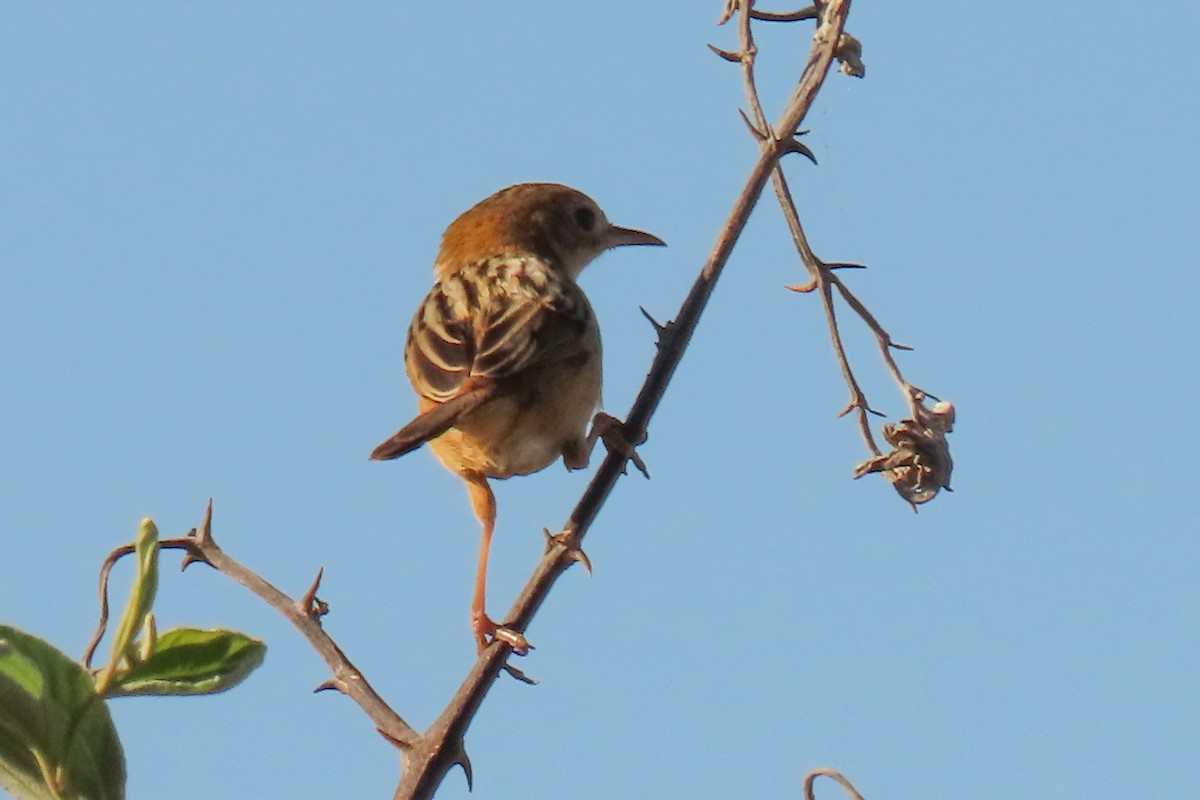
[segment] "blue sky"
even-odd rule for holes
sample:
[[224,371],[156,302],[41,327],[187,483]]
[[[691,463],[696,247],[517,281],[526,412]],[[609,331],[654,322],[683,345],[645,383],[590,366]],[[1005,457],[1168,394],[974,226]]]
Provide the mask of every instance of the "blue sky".
[[[1200,15],[1191,4],[1048,4],[1032,16],[981,4],[858,2],[849,27],[865,44],[866,80],[832,76],[805,124],[820,168],[795,160],[788,171],[816,252],[871,266],[846,278],[898,339],[918,348],[899,357],[908,378],[957,404],[955,491],[913,515],[882,481],[849,479],[864,452],[852,422],[834,415],[847,402],[815,299],[782,290],[802,274],[769,196],[753,217],[641,451],[654,477],[623,480],[586,542],[596,575],[568,572],[528,634],[539,649],[520,664],[541,686],[499,682],[467,737],[479,797],[799,797],[799,776],[818,764],[842,769],[870,799],[1189,796],[1200,735],[1195,433],[1187,418],[1196,394],[1196,66],[1186,58]],[[582,277],[605,331],[607,409],[626,413],[655,347],[638,305],[662,319],[675,313],[757,154],[735,111],[743,103],[739,73],[703,45],[734,46],[734,30],[713,27],[720,4],[264,4],[23,4],[0,11],[0,371],[2,375],[0,618],[80,654],[95,623],[97,566],[149,514],[169,536],[194,526],[212,495],[217,538],[233,555],[295,595],[325,566],[326,627],[384,695],[417,728],[431,722],[473,660],[467,613],[477,532],[461,485],[425,452],[380,465],[366,454],[413,413],[400,359],[405,326],[426,289],[441,229],[458,213],[505,184],[557,180],[590,193],[616,223],[658,233],[671,247],[609,253]],[[397,759],[348,699],[309,691],[328,677],[323,664],[279,617],[225,578],[197,568],[162,580],[159,625],[233,626],[268,640],[267,663],[241,688],[216,698],[115,702],[134,797],[390,797]],[[501,614],[539,557],[543,528],[561,525],[588,478],[558,468],[501,485],[490,606]],[[800,71],[811,27],[760,27],[762,92],[772,117]],[[874,406],[895,415],[903,408],[862,329],[843,313],[851,353]],[[439,797],[466,797],[462,776],[452,774]]]

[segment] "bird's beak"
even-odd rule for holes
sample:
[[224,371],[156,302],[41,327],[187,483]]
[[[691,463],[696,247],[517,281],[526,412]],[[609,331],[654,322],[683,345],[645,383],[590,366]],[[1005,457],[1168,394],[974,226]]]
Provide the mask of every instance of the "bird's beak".
[[616,226],[610,226],[605,238],[607,248],[611,248],[629,245],[643,245],[663,246],[667,244],[656,236],[642,231]]

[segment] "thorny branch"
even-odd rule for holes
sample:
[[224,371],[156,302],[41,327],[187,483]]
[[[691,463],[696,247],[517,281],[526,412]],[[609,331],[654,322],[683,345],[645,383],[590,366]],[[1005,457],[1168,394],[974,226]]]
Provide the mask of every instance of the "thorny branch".
[[[796,291],[820,290],[838,360],[852,395],[849,410],[856,410],[865,442],[875,457],[858,468],[858,474],[882,470],[911,503],[925,502],[948,483],[950,461],[944,438],[953,421],[953,407],[943,403],[926,410],[923,401],[928,395],[905,381],[889,350],[901,348],[832,271],[857,265],[820,262],[807,243],[780,164],[787,154],[813,155],[798,139],[800,126],[835,59],[846,74],[862,75],[861,44],[843,31],[851,0],[827,0],[796,12],[777,14],[753,10],[753,0],[727,0],[720,23],[739,15],[739,51],[712,50],[742,67],[750,114],[742,116],[760,144],[760,155],[732,208],[708,258],[674,319],[661,324],[648,316],[658,335],[658,352],[624,425],[630,441],[640,442],[687,347],[721,273],[768,180],[772,180],[800,256],[813,281]],[[333,678],[318,689],[337,689],[354,700],[401,753],[403,771],[394,799],[430,798],[452,767],[463,766],[469,786],[473,777],[464,746],[464,734],[501,669],[525,679],[521,673],[506,663],[512,649],[502,640],[494,641],[481,655],[443,712],[426,731],[418,733],[384,702],[320,625],[326,606],[315,596],[321,575],[297,602],[227,555],[211,537],[211,500],[201,527],[184,537],[160,541],[160,548],[185,550],[184,567],[197,560],[236,580],[286,617],[310,642],[333,672]],[[558,535],[547,534],[546,552],[505,618],[504,628],[524,633],[557,579],[576,561],[588,564],[580,543],[625,469],[628,455],[610,450]],[[841,341],[832,300],[833,287],[874,332],[887,367],[907,397],[913,418],[884,428],[884,437],[896,449],[881,455],[870,432],[867,414],[873,413],[852,372]],[[753,73],[756,53],[750,21],[785,22],[809,19],[818,20],[807,64],[777,123],[769,124],[758,95]],[[89,662],[107,623],[107,582],[112,563],[133,551],[128,545],[113,552],[100,572],[101,621],[86,658]],[[828,775],[854,791],[838,773],[817,769],[805,778],[805,796],[811,798],[812,781],[818,773]]]
[[[418,739],[418,733],[389,707],[321,626],[320,619],[329,609],[316,595],[321,577],[320,572],[300,600],[294,600],[252,571],[235,560],[216,544],[211,532],[212,504],[210,499],[200,528],[182,537],[160,540],[159,549],[184,551],[182,570],[194,563],[205,563],[244,586],[281,614],[303,634],[333,672],[333,677],[316,690],[336,689],[353,699],[374,723],[381,734],[397,746],[406,747]],[[101,568],[99,581],[100,615],[97,629],[84,654],[84,665],[89,668],[96,649],[106,630],[108,619],[108,581],[111,569],[118,560],[135,552],[133,545],[123,545],[109,554]]]
[[[773,163],[770,177],[799,257],[811,277],[807,284],[787,287],[802,294],[818,289],[837,361],[851,397],[841,416],[854,410],[861,435],[872,457],[855,468],[855,478],[873,472],[881,472],[913,507],[933,499],[942,488],[949,490],[952,461],[945,435],[953,430],[954,406],[940,400],[931,408],[924,405],[925,398],[938,399],[907,381],[893,358],[892,349],[911,350],[895,340],[833,270],[844,268],[863,268],[856,264],[822,262],[814,253],[805,234],[780,159]],[[885,364],[904,397],[911,415],[902,422],[883,425],[883,438],[895,448],[887,454],[881,452],[871,431],[870,414],[884,416],[871,406],[852,369],[839,328],[833,297],[833,288],[873,333]],[[796,138],[804,133],[793,124],[770,126],[761,104],[754,73],[757,51],[750,20],[787,21],[812,18],[818,14],[817,5],[789,14],[770,14],[752,9],[753,0],[728,0],[721,22],[725,22],[739,10],[739,50],[734,52],[711,48],[722,58],[740,64],[750,117],[742,116],[765,153],[782,144],[816,162],[811,151]],[[841,72],[858,77],[865,76],[861,42],[843,31],[839,33],[836,56],[842,63]]]

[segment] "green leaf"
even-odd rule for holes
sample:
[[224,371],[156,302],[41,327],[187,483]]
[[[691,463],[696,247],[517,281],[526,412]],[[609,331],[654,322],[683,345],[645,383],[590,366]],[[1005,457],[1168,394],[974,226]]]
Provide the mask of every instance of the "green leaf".
[[159,635],[156,646],[149,657],[120,674],[108,690],[108,695],[199,695],[223,692],[238,684],[263,662],[266,650],[265,643],[235,631],[223,630],[205,630],[180,628],[171,630]]
[[151,518],[147,517],[142,520],[135,544],[137,566],[134,582],[125,610],[118,624],[114,635],[109,663],[97,680],[98,691],[104,695],[116,677],[122,660],[136,655],[135,643],[137,634],[143,627],[152,607],[158,585],[158,531]]
[[97,695],[91,675],[78,664],[46,642],[8,626],[0,625],[0,786],[21,800],[120,800],[124,798],[125,758],[106,703]]

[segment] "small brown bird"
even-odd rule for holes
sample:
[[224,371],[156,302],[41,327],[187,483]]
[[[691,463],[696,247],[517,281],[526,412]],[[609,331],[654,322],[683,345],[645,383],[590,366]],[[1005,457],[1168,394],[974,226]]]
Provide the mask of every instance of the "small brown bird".
[[[405,357],[406,374],[418,396],[419,416],[374,450],[372,459],[395,459],[428,442],[442,464],[466,482],[472,508],[483,529],[470,620],[480,651],[502,630],[504,640],[520,650],[524,638],[500,628],[484,611],[488,555],[496,517],[496,503],[487,478],[502,479],[541,471],[561,456],[567,469],[586,468],[596,435],[612,434],[612,418],[597,413],[601,395],[601,339],[594,312],[576,280],[585,266],[607,249],[627,245],[665,245],[661,239],[648,233],[612,225],[594,201],[577,190],[555,183],[528,183],[504,188],[458,217],[445,231],[434,267],[435,284],[418,309],[408,329]],[[595,413],[592,435],[584,433]]]

